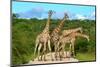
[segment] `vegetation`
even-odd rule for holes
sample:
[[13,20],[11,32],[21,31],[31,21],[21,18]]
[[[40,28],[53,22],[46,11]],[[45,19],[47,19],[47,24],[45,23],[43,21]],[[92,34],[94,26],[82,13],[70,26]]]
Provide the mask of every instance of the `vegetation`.
[[[12,19],[12,64],[23,64],[27,63],[31,60],[33,59],[33,55],[34,51],[35,41],[36,37],[43,29],[47,20],[48,19],[44,19],[40,20],[36,18],[27,19],[23,19],[17,18],[14,14],[14,17]],[[95,60],[95,54],[96,40],[95,36],[96,34],[95,25],[95,21],[93,20],[69,20],[65,22],[63,29],[68,29],[72,28],[81,27],[83,28],[83,33],[84,33],[90,36],[90,40],[89,43],[86,39],[82,38],[77,38],[75,45],[76,57],[77,58],[81,61]],[[59,19],[53,19],[52,18],[51,23],[50,31],[52,31],[59,23],[58,24]]]
[[77,53],[76,58],[80,61],[95,61],[95,54],[93,53],[89,53],[85,52],[87,53]]

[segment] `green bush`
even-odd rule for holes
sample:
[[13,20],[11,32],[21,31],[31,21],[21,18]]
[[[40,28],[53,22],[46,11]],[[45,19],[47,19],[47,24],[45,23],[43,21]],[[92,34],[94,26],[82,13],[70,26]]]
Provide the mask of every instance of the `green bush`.
[[76,52],[87,52],[88,51],[88,47],[89,43],[87,40],[83,39],[78,39],[76,44],[75,47]]
[[[23,64],[27,63],[34,58],[33,57],[35,42],[36,36],[41,32],[42,32],[43,29],[45,25],[47,19],[39,20],[35,18],[34,20],[34,18],[30,19],[23,19],[13,18],[12,21],[13,21],[12,24],[12,64]],[[83,32],[88,35],[90,36],[90,40],[89,42],[85,39],[79,38],[77,39],[75,44],[75,48],[77,52],[95,52],[95,21],[91,20],[86,20],[82,21],[78,20],[69,20],[65,22],[63,28],[61,29],[68,29],[72,28],[81,27],[83,28]],[[50,26],[50,31],[52,31],[59,23],[59,21],[55,19],[54,21],[53,18]]]

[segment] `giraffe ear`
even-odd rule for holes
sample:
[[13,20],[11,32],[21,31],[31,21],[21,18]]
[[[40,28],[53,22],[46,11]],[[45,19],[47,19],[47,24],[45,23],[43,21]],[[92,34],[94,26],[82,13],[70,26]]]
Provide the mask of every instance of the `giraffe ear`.
[[50,15],[51,14],[55,13],[57,12],[53,10],[49,10]]
[[48,13],[51,14],[54,12],[51,10],[50,9]]
[[56,11],[53,11],[53,13],[56,13]]

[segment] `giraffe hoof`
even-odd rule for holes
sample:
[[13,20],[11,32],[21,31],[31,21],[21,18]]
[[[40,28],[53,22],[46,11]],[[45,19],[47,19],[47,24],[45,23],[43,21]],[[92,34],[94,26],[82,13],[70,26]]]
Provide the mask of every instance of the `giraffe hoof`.
[[41,61],[43,59],[38,59],[38,61]]
[[56,56],[56,62],[58,60]]
[[44,61],[47,61],[45,58]]
[[73,58],[77,57],[75,56],[74,54]]
[[62,57],[60,57],[60,61],[62,61]]
[[51,61],[54,61],[52,58]]
[[31,60],[34,61],[35,61],[35,59]]

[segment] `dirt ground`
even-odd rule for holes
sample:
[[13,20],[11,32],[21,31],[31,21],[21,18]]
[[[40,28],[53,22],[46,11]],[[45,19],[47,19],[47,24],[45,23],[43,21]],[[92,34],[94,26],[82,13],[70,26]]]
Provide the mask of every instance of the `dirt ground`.
[[[70,62],[78,62],[78,59],[76,59],[72,57],[70,57],[70,53],[68,52],[66,53],[65,51],[63,57],[65,58],[61,58],[61,61],[59,57],[58,57],[56,61],[55,54],[53,51],[50,55],[50,53],[46,54],[45,57],[46,61],[43,60],[39,61],[38,62],[38,57],[33,60],[35,61],[31,61],[27,64],[42,64],[53,63],[57,63]],[[39,60],[41,57],[42,56],[39,56]],[[51,60],[51,55],[52,53],[52,58]],[[43,56],[44,56],[44,55],[43,54]],[[66,56],[68,57],[65,57]],[[42,57],[42,59],[43,59],[43,58]]]

